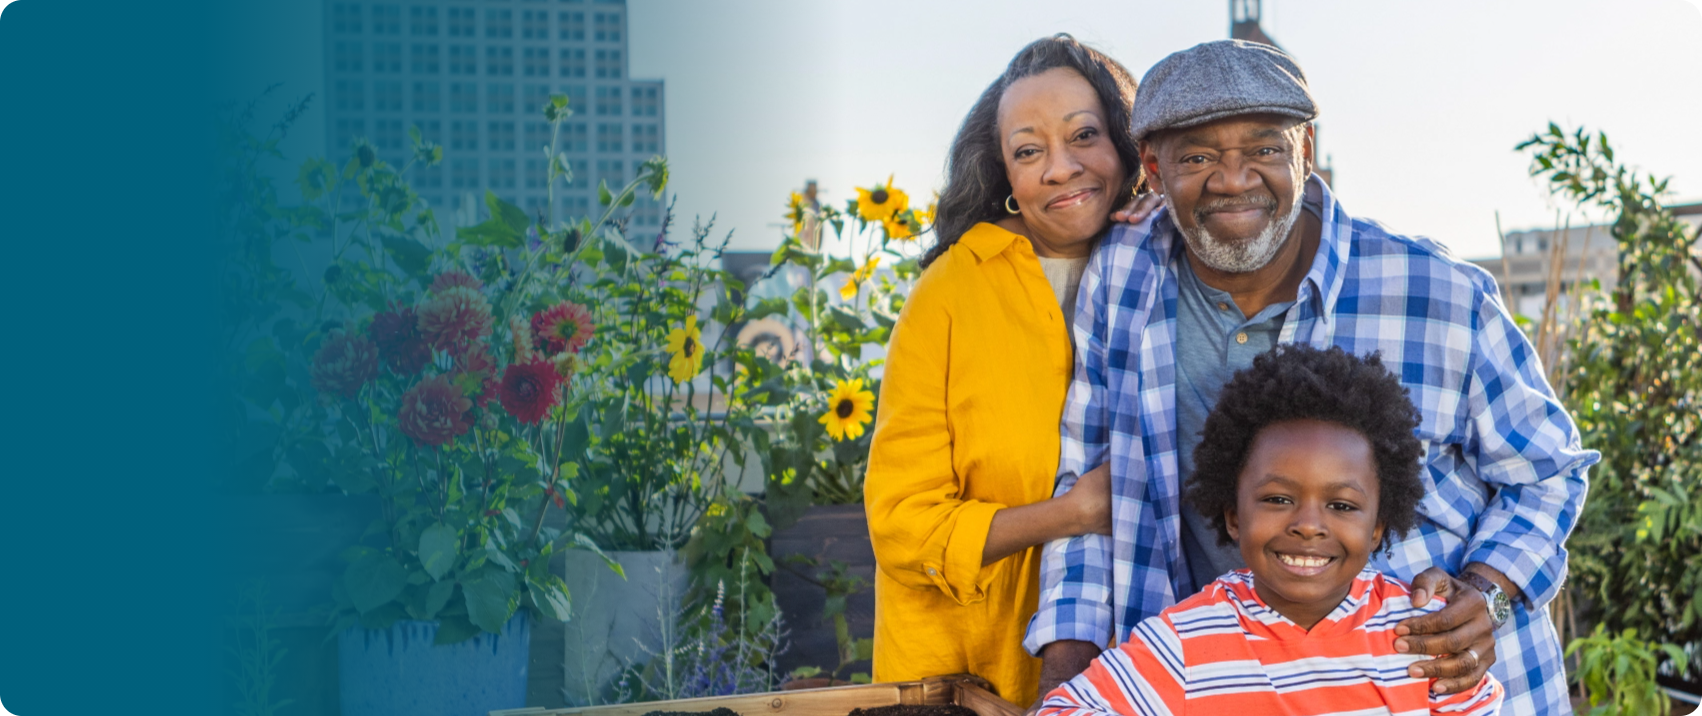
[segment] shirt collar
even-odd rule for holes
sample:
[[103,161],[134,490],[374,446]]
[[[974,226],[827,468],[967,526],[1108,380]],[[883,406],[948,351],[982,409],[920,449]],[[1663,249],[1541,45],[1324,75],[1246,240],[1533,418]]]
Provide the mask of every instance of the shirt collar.
[[1027,239],[1021,236],[989,222],[982,222],[974,225],[959,238],[958,243],[968,249],[976,258],[978,263],[983,262],[1003,252],[1015,242],[1027,248]]

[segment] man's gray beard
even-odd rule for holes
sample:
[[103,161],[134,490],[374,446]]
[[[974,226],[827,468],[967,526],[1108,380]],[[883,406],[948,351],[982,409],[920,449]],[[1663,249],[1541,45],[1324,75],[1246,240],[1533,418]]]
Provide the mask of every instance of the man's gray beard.
[[1289,213],[1279,221],[1270,222],[1258,235],[1248,240],[1228,242],[1214,238],[1203,225],[1196,223],[1193,229],[1184,229],[1176,218],[1177,211],[1167,193],[1164,200],[1172,221],[1183,235],[1188,246],[1202,263],[1219,272],[1236,274],[1253,272],[1266,266],[1284,244],[1303,207],[1301,197],[1297,197]]

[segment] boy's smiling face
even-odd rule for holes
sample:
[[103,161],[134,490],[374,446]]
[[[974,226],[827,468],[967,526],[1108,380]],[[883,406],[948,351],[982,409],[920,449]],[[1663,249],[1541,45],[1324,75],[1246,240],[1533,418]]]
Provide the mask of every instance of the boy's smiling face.
[[1269,606],[1305,629],[1310,629],[1344,600],[1353,581],[1382,539],[1385,526],[1378,520],[1379,481],[1372,447],[1362,434],[1339,424],[1313,420],[1295,420],[1272,424],[1258,431],[1239,479],[1236,507],[1226,512],[1226,527],[1254,576],[1255,592]]

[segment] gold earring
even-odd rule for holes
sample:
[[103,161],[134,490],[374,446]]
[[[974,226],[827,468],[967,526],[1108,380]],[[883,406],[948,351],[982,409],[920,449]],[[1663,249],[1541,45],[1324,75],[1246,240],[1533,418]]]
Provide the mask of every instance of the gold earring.
[[1014,195],[1008,195],[1006,200],[1004,202],[1004,207],[1008,214],[1015,215],[1020,214],[1020,209],[1012,206],[1012,202],[1014,199]]

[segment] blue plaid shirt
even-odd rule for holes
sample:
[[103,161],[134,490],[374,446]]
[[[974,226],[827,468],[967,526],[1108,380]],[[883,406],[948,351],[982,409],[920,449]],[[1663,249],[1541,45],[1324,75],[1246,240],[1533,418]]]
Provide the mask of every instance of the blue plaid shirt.
[[[1468,562],[1481,562],[1502,572],[1525,593],[1509,622],[1498,631],[1493,673],[1507,688],[1507,714],[1569,713],[1561,650],[1546,607],[1564,583],[1567,556],[1563,543],[1576,522],[1586,490],[1586,470],[1601,456],[1581,447],[1577,428],[1554,396],[1533,348],[1502,305],[1492,277],[1429,240],[1395,235],[1373,221],[1349,217],[1316,176],[1308,181],[1308,195],[1321,203],[1322,236],[1313,263],[1285,317],[1279,342],[1341,347],[1358,355],[1380,350],[1386,367],[1397,372],[1423,416],[1417,435],[1427,444],[1420,523],[1386,555],[1376,554],[1371,566],[1406,581],[1432,565],[1457,574]],[[1113,484],[1113,536],[1089,535],[1049,543],[1044,550],[1039,610],[1030,623],[1025,646],[1031,653],[1056,640],[1080,640],[1105,645],[1125,637],[1133,626],[1179,601],[1192,577],[1180,541],[1180,487],[1177,453],[1175,335],[1181,240],[1165,209],[1140,226],[1117,225],[1093,255],[1082,280],[1073,327],[1077,363],[1063,416],[1058,493],[1066,491],[1083,471],[1108,460]]]

